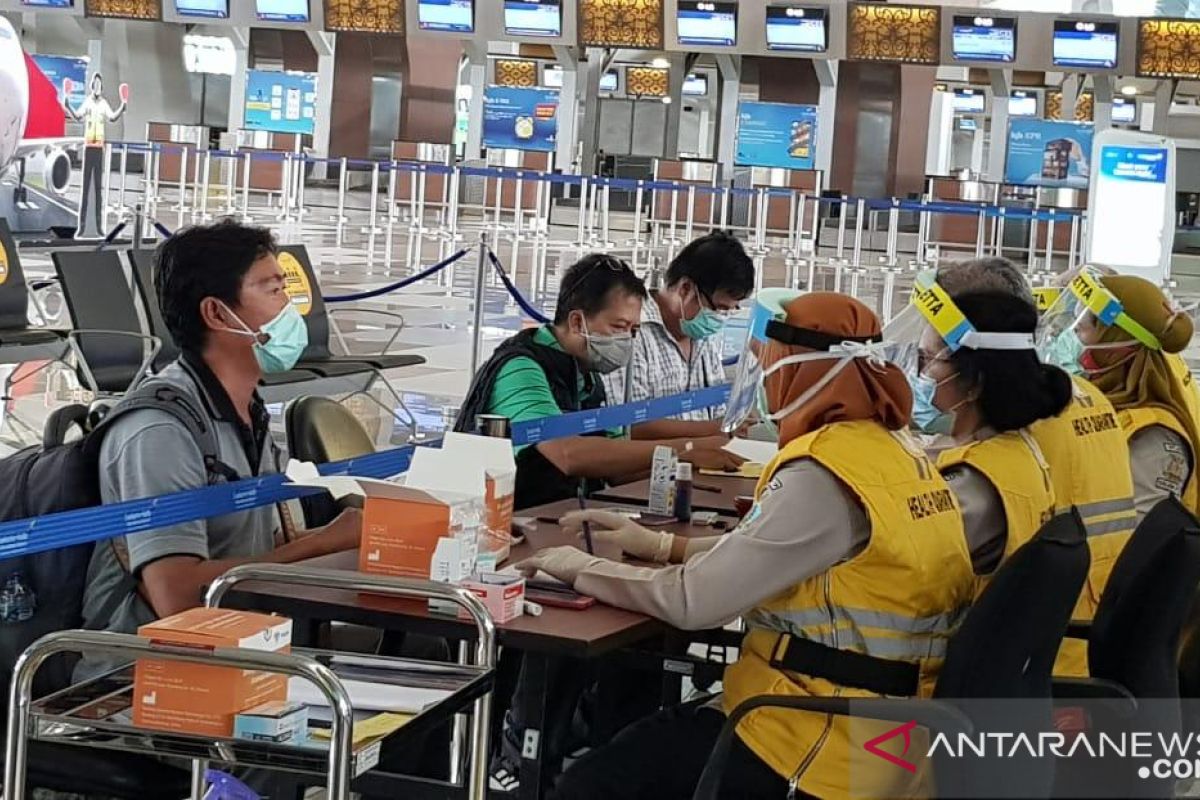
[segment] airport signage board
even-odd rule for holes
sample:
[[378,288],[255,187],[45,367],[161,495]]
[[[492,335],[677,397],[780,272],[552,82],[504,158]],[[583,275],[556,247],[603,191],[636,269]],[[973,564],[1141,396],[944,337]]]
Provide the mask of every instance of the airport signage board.
[[278,133],[313,134],[315,127],[315,113],[317,78],[316,73],[253,70],[248,70],[247,75],[244,125],[246,129],[270,131]]
[[1087,262],[1103,265],[1124,273],[1137,275],[1160,285],[1168,279],[1175,231],[1175,143],[1169,138],[1141,132],[1110,129],[1097,134],[1089,188],[1090,221],[1086,245]]
[[751,166],[806,170],[815,169],[817,106],[745,101],[739,103],[735,164],[742,166]]
[[88,91],[87,74],[89,60],[85,57],[33,54],[30,56],[57,91],[61,94],[64,79],[69,79],[74,83],[68,99],[73,107],[78,107],[85,99]]
[[558,124],[559,92],[555,89],[493,86],[487,86],[485,93],[482,143],[487,148],[510,149],[546,152],[555,152]]
[[1091,169],[1093,137],[1092,123],[1084,123],[1018,118],[1010,120],[1005,173],[1005,182],[1010,184],[1062,188],[1087,188]]

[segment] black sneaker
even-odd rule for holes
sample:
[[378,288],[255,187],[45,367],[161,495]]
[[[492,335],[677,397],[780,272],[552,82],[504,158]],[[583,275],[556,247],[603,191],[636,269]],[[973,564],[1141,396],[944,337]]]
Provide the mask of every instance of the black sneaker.
[[502,754],[492,757],[489,774],[489,795],[515,795],[520,786],[519,765],[511,761]]

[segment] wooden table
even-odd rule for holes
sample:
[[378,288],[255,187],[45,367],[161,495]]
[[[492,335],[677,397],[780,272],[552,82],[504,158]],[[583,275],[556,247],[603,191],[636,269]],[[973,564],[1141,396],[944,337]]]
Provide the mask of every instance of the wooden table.
[[[704,474],[697,474],[694,480],[692,506],[694,510],[712,511],[737,518],[735,498],[739,496],[753,497],[758,479],[745,478],[734,476],[719,476]],[[614,501],[645,506],[648,502],[650,481],[648,479],[607,488],[592,495],[597,500]],[[712,487],[718,491],[699,487]]]
[[[592,660],[669,632],[667,625],[650,617],[597,603],[584,611],[546,607],[539,617],[524,616],[497,626],[499,644],[525,654],[525,678],[536,686],[523,709],[524,718],[531,721],[530,728],[544,731],[547,711],[547,675],[551,659],[562,657]],[[227,606],[285,613],[297,621],[297,632],[311,628],[314,623],[335,620],[388,630],[419,633],[456,640],[474,639],[474,624],[429,611],[424,601],[384,597],[338,589],[251,582],[237,585],[227,596]],[[548,546],[579,545],[575,537],[564,533],[556,524],[541,522],[527,532],[527,541],[514,547],[508,563],[514,563]],[[540,798],[548,779],[539,746],[537,757],[522,760],[520,797]],[[304,561],[307,566],[355,571],[358,563],[357,551],[349,551]],[[558,517],[579,507],[573,499],[517,512],[519,517]],[[713,527],[674,523],[660,529],[687,536],[710,536],[717,532]],[[598,554],[619,559],[620,554],[600,548]],[[591,507],[604,508],[602,502]]]

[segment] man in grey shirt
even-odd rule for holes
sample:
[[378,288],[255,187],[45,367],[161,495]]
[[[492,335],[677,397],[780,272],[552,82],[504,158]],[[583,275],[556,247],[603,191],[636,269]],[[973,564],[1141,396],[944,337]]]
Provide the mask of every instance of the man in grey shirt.
[[[287,293],[270,231],[226,222],[183,230],[159,246],[155,261],[155,282],[166,325],[184,355],[151,379],[171,385],[216,433],[218,465],[208,466],[192,433],[171,414],[151,408],[128,412],[107,431],[100,452],[100,490],[105,503],[152,497],[280,471],[280,454],[268,435],[268,415],[256,388],[264,372],[291,369],[307,341],[304,325]],[[324,528],[290,537],[275,506],[267,506],[134,534],[95,548],[84,598],[84,618],[89,627],[131,633],[141,624],[200,605],[204,587],[235,565],[251,562],[290,563],[358,546],[362,515],[350,509]],[[131,590],[126,575],[136,578],[136,590]]]

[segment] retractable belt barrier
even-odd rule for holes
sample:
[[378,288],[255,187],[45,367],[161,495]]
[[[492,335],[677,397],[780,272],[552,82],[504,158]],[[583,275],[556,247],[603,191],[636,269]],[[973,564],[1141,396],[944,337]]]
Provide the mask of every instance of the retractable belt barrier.
[[[12,558],[223,515],[319,493],[321,489],[291,485],[279,474],[145,498],[0,523],[0,559]],[[513,424],[512,444],[530,444],[640,423],[688,411],[723,404],[730,390],[726,384],[657,399],[556,416]],[[320,474],[386,478],[406,471],[416,446],[409,445],[342,461],[327,463],[319,467]]]
[[333,303],[348,302],[369,299],[405,288],[439,272],[466,256],[474,247],[468,247],[460,250],[448,258],[429,267],[417,274],[388,285],[375,289],[353,294],[328,296],[321,298],[327,303]]
[[[849,195],[820,197],[805,190],[786,187],[737,187],[696,183],[597,176],[583,176],[507,167],[480,167],[397,160],[384,160],[325,158],[304,153],[252,149],[201,151],[215,158],[240,159],[250,153],[255,159],[345,166],[349,169],[450,175],[456,173],[460,176],[578,186],[582,185],[626,191],[649,191],[714,195],[728,193],[732,196],[758,196],[789,198],[804,192],[811,201],[830,206],[843,205],[856,206],[861,199],[869,211],[896,210],[923,213],[996,217],[1017,221],[1051,222],[1068,221],[1084,214],[1081,210],[1035,208],[960,201],[863,198]],[[145,152],[174,152],[197,148],[193,145],[167,142],[156,143],[114,142],[112,147]]]

